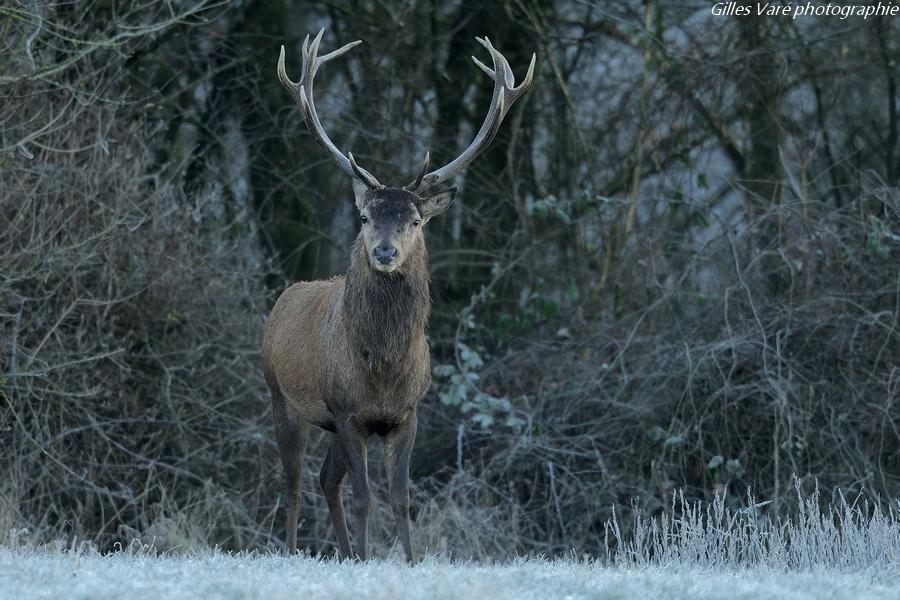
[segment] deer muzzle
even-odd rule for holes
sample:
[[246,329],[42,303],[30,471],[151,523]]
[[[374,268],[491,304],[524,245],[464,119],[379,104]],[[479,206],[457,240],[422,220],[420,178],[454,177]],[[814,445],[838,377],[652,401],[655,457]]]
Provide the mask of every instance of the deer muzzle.
[[379,265],[387,266],[393,263],[398,253],[397,247],[380,245],[374,248],[373,253],[375,260]]

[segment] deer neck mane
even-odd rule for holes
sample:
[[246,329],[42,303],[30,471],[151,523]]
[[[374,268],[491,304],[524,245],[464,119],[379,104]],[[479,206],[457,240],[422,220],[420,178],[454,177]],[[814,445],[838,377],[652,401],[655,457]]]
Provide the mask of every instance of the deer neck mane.
[[350,267],[347,273],[343,305],[345,322],[349,340],[357,355],[367,362],[370,369],[380,371],[398,368],[404,363],[411,344],[416,336],[423,333],[429,317],[431,303],[427,265],[427,252],[421,239],[400,267],[392,273],[381,273],[372,268],[366,254],[365,245],[360,235],[353,244]]

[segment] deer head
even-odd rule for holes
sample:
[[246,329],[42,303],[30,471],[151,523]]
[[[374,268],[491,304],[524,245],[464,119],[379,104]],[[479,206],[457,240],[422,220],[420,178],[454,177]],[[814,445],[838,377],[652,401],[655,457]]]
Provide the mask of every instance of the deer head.
[[355,199],[362,223],[362,236],[370,265],[377,271],[389,273],[401,267],[412,251],[421,246],[423,225],[431,218],[447,209],[455,197],[456,187],[433,193],[433,189],[457,175],[488,147],[512,104],[531,86],[536,58],[533,54],[524,82],[517,86],[508,62],[486,37],[475,39],[490,52],[493,65],[492,70],[473,56],[473,62],[494,80],[492,100],[483,124],[471,144],[455,159],[436,170],[428,172],[429,156],[428,151],[416,178],[405,187],[385,187],[370,172],[358,165],[351,153],[344,154],[338,150],[321,125],[314,103],[313,80],[320,66],[342,55],[361,42],[357,40],[320,57],[318,51],[324,31],[323,27],[311,42],[307,34],[302,46],[302,68],[300,81],[295,83],[287,75],[285,69],[285,48],[281,47],[277,70],[279,79],[292,95],[302,111],[307,128],[316,140],[346,174],[352,178]]

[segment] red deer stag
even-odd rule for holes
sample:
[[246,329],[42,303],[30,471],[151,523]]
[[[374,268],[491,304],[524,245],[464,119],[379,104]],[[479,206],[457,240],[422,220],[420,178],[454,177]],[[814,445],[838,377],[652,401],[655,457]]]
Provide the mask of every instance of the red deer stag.
[[[340,152],[323,129],[314,104],[313,82],[319,68],[362,42],[355,41],[327,54],[317,56],[324,29],[310,42],[307,35],[302,47],[302,74],[299,83],[291,81],[285,71],[285,51],[282,45],[276,74],[300,107],[310,133],[352,181],[362,228],[352,247],[348,274],[327,280],[296,283],[281,293],[265,324],[262,345],[264,375],[271,392],[277,440],[286,477],[287,501],[287,552],[296,551],[302,461],[311,424],[335,434],[318,478],[326,499],[341,555],[367,558],[367,520],[371,501],[367,471],[367,438],[374,433],[383,436],[390,504],[397,520],[397,532],[408,560],[414,562],[409,529],[409,461],[416,431],[416,408],[430,384],[430,354],[425,335],[430,309],[429,275],[422,225],[452,204],[456,188],[431,194],[425,192],[457,175],[490,144],[510,107],[531,85],[535,60],[533,55],[525,80],[517,88],[508,61],[485,39],[477,39],[491,54],[493,69],[472,58],[495,82],[488,115],[475,138],[462,154],[436,171],[427,172],[429,153],[414,181],[405,187],[386,187],[354,160],[353,154]],[[353,494],[351,511],[355,553],[351,549],[339,486],[348,473]]]

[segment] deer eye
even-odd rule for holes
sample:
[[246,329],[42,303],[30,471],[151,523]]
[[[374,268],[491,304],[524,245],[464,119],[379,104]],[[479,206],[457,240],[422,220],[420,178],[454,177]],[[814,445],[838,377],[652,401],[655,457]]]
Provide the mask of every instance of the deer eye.
[[415,220],[412,222],[412,226],[414,227],[418,227],[421,223],[421,221],[419,220]]
[[363,215],[362,217],[361,215],[361,222],[364,224],[368,223],[368,217]]

